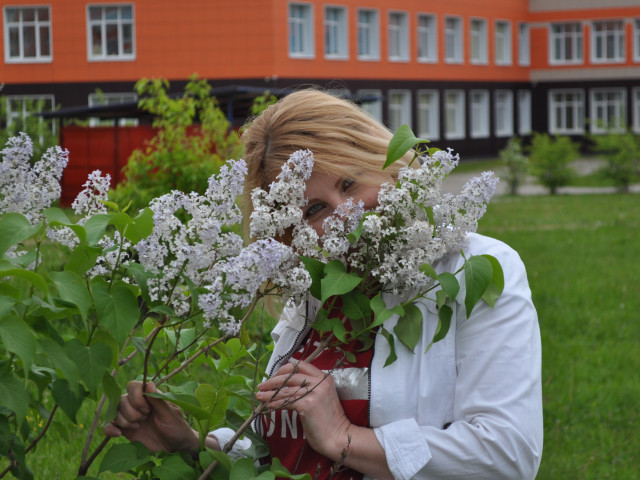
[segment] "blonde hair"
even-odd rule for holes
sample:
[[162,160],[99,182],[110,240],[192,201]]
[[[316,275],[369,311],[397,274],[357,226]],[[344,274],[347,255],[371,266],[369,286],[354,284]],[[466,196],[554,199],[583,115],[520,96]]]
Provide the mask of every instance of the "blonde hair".
[[248,167],[243,204],[246,225],[252,209],[250,194],[257,187],[267,189],[291,154],[298,150],[310,150],[314,156],[314,172],[329,173],[372,185],[378,185],[396,178],[398,170],[413,158],[410,154],[383,171],[387,148],[392,135],[390,131],[354,103],[315,89],[306,89],[289,94],[270,106],[259,116],[250,121],[241,136],[245,151],[244,157]]

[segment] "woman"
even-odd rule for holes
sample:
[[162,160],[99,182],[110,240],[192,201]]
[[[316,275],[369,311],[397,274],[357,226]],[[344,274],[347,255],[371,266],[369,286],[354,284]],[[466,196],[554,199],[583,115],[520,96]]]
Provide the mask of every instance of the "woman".
[[[488,254],[498,258],[504,270],[505,288],[493,309],[480,303],[467,319],[463,305],[455,304],[450,332],[424,355],[438,322],[437,312],[429,301],[415,302],[423,314],[423,334],[414,351],[397,349],[398,360],[384,368],[389,349],[387,341],[378,334],[373,347],[362,352],[358,345],[350,345],[356,361],[347,362],[337,349],[328,349],[310,363],[303,360],[318,341],[305,318],[313,319],[319,303],[312,299],[301,306],[286,308],[272,334],[276,344],[268,368],[269,378],[259,385],[256,399],[267,403],[268,411],[256,426],[278,458],[293,472],[321,473],[319,478],[329,478],[337,465],[342,469],[334,478],[423,479],[447,478],[534,479],[542,453],[542,414],[539,329],[524,267],[517,254],[501,242],[471,233],[464,255]],[[323,220],[349,198],[363,201],[366,209],[376,205],[379,186],[393,177],[402,165],[381,171],[391,133],[352,103],[314,90],[304,90],[285,97],[253,121],[242,135],[249,172],[245,185],[247,194],[256,187],[267,188],[291,153],[305,148],[314,152],[314,170],[307,184],[304,217],[321,234]],[[177,410],[160,400],[142,397],[140,383],[130,383],[113,426],[106,427],[105,433],[143,441],[153,450],[197,449],[197,439]],[[454,272],[463,264],[462,255],[449,255],[437,263],[436,270]],[[219,448],[225,441],[224,432],[215,432],[207,440],[208,447]],[[383,326],[391,332],[397,319],[392,317]],[[398,298],[386,298],[387,306]]]

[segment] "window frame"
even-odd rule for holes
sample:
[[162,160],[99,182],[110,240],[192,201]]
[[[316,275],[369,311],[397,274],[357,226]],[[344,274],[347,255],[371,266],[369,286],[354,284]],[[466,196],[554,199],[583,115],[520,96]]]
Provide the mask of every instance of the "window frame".
[[[289,58],[300,59],[310,59],[315,58],[315,42],[314,19],[314,4],[302,2],[290,2],[287,7],[287,45]],[[296,20],[296,24],[302,28],[301,32],[295,32],[302,34],[298,40],[303,49],[292,51],[292,42],[294,33],[292,28],[293,20]],[[303,13],[302,17],[292,17],[292,8],[299,8]]]
[[640,18],[635,18],[633,21],[633,29],[632,33],[633,37],[632,41],[633,45],[633,58],[634,62],[640,62]]
[[[440,136],[440,104],[439,91],[434,89],[421,89],[417,91],[417,111],[418,115],[417,122],[418,137],[430,140],[439,140]],[[422,100],[424,96],[429,96],[433,101],[424,104]],[[427,119],[427,123],[431,126],[431,129],[423,128],[423,118]]]
[[[590,25],[590,61],[595,64],[618,63],[624,63],[626,60],[626,53],[625,49],[626,39],[626,35],[625,21],[618,19],[609,19],[605,20],[593,20]],[[606,27],[615,24],[621,28],[610,31],[607,29],[601,32],[596,29],[596,25],[602,25]],[[610,58],[607,53],[609,44],[609,40],[613,40],[613,47],[615,51],[614,56]],[[602,49],[604,53],[604,57],[598,56],[598,47],[599,41],[603,41]],[[613,39],[609,38],[610,33],[613,35]]]
[[378,100],[373,102],[361,103],[360,108],[365,111],[380,123],[384,122],[383,121],[383,103],[382,101],[383,97],[381,89],[360,89],[356,91],[356,96],[359,97],[367,96],[369,95],[378,97]]
[[[98,93],[94,92],[88,95],[88,107],[126,103],[133,102],[137,102],[139,96],[134,92],[102,92]],[[113,120],[101,120],[94,117],[89,117],[89,127],[113,126]],[[119,127],[126,126],[136,126],[140,123],[137,118],[119,118],[117,123]],[[104,99],[106,102],[100,102],[99,99]]]
[[[335,5],[324,5],[324,37],[325,41],[324,46],[324,56],[326,59],[339,60],[349,59],[349,46],[348,23],[348,12],[346,7]],[[337,47],[335,52],[328,52],[329,40],[329,28],[334,31],[336,37],[335,41]],[[327,15],[329,10],[339,12],[339,18],[329,20]]]
[[[444,138],[447,140],[460,140],[466,138],[466,123],[465,100],[465,91],[461,89],[449,89],[444,91],[444,117],[445,121],[444,130]],[[455,105],[453,105],[455,115],[453,119],[455,125],[453,131],[449,130],[450,122],[450,111],[449,96],[452,95],[456,95],[457,97]]]
[[[496,89],[494,92],[494,132],[496,137],[509,137],[513,136],[514,130],[514,101],[513,91],[508,89]],[[502,94],[506,96],[504,103],[503,103],[501,98]]]
[[[469,91],[468,98],[469,102],[470,128],[469,134],[470,138],[488,138],[490,135],[490,97],[489,90],[485,89],[473,89]],[[475,101],[478,95],[480,95],[481,101],[479,103]]]
[[[571,135],[582,135],[585,131],[585,93],[583,89],[571,88],[565,88],[563,89],[550,89],[548,92],[548,129],[550,134]],[[562,106],[565,110],[565,114],[563,117],[563,125],[557,125],[555,115],[556,105]],[[553,95],[574,95],[579,98],[579,103],[576,99],[568,102],[564,98],[562,102],[556,102]],[[567,117],[568,106],[571,106],[571,111],[572,120],[575,126],[572,128],[567,128]]]
[[[3,7],[2,12],[3,16],[4,46],[4,61],[8,64],[31,63],[52,63],[53,57],[52,14],[50,5],[8,5]],[[35,53],[34,57],[25,56],[25,29],[33,25],[34,35],[33,41]],[[19,40],[18,42],[19,56],[11,56],[11,30],[16,28],[18,29],[18,34]],[[42,28],[47,28],[49,54],[42,54]],[[17,10],[19,18],[18,22],[9,22],[7,10]],[[23,20],[25,10],[34,10],[34,20]],[[48,20],[39,20],[39,10],[45,8],[47,11]]]
[[640,87],[634,87],[632,90],[632,128],[634,133],[640,133]]
[[[412,109],[411,90],[405,89],[391,89],[387,91],[388,99],[388,121],[390,130],[393,132],[403,124],[412,125]],[[396,105],[392,102],[394,95],[402,95],[403,99],[400,106]],[[399,124],[395,126],[394,117],[394,112],[399,112]]]
[[[512,26],[511,21],[507,20],[497,19],[494,23],[494,60],[496,65],[503,66],[509,66],[513,64]],[[502,26],[506,26],[506,31],[502,32],[500,28]]]
[[[392,10],[388,12],[388,22],[387,26],[388,40],[388,60],[394,62],[406,62],[410,60],[409,33],[409,16],[407,11]],[[392,22],[393,17],[401,19],[399,26]],[[394,52],[394,39],[397,41],[398,52]]]
[[[417,15],[417,25],[416,32],[417,60],[421,63],[436,63],[438,60],[438,32],[437,18],[436,14],[419,12]],[[429,25],[425,26],[422,25],[422,20],[424,19],[428,20]],[[422,54],[423,50],[427,53]]]
[[[55,101],[55,96],[52,94],[29,94],[25,95],[5,95],[5,121],[8,128],[17,117],[24,123],[29,113],[26,108],[28,101],[38,102],[41,101],[49,101],[51,106],[51,110],[39,108],[37,113],[52,111],[56,108]],[[48,123],[50,125],[52,134],[55,135],[57,132],[56,121],[46,120],[40,115],[38,122],[41,129]],[[11,106],[12,101],[21,101],[21,107],[20,112],[14,112]],[[42,141],[42,136],[39,140]]]
[[[605,134],[611,132],[621,133],[626,131],[627,125],[627,107],[626,88],[622,87],[607,87],[605,88],[592,88],[589,93],[590,97],[589,120],[590,132],[593,134]],[[598,93],[607,94],[615,93],[620,95],[613,105],[618,111],[618,115],[614,116],[612,124],[608,111],[611,106],[611,102],[607,99],[600,101],[595,98]],[[604,108],[608,122],[606,126],[603,126],[597,117],[598,108]]]
[[[584,63],[584,28],[582,22],[576,21],[571,22],[554,22],[549,25],[549,65],[576,65]],[[572,48],[576,53],[571,58],[567,58],[566,49],[566,44],[561,40],[567,41],[567,39],[571,39],[573,43]],[[555,45],[557,39],[561,41],[562,58],[555,58]],[[565,28],[569,26],[573,26],[577,27],[575,31],[567,32]],[[563,32],[555,32],[553,27],[563,27]]]
[[[358,54],[358,59],[366,61],[376,61],[380,60],[380,21],[379,12],[377,9],[363,8],[358,8],[356,22],[357,22]],[[360,13],[366,13],[371,14],[373,20],[372,24],[367,23],[368,26],[367,31],[370,35],[369,41],[367,42],[369,54],[361,54],[361,29],[364,24],[361,21]]]
[[[471,64],[480,65],[485,65],[489,63],[488,44],[488,23],[486,18],[472,17],[469,21],[469,59]],[[481,31],[477,32],[479,34],[474,36],[474,23],[479,23],[482,27]],[[478,57],[474,59],[474,40],[477,40],[478,53]]]
[[518,65],[523,66],[531,66],[531,55],[530,32],[530,25],[525,22],[518,22]]
[[[447,15],[444,19],[445,29],[444,27],[445,50],[445,63],[454,64],[460,64],[464,62],[463,22],[462,17],[454,15]],[[452,30],[450,28],[449,22],[456,22]],[[450,45],[453,56],[449,55],[450,51],[449,49]]]

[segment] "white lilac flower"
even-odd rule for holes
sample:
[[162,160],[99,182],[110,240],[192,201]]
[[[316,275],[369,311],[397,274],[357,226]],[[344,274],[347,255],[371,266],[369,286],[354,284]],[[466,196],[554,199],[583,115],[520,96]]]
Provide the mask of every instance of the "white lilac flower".
[[31,223],[37,223],[43,219],[43,210],[49,206],[60,197],[61,190],[59,181],[68,162],[68,151],[62,149],[58,146],[50,147],[43,155],[41,159],[31,166],[30,161],[33,151],[33,143],[26,133],[21,132],[19,136],[9,138],[4,149],[0,152],[4,158],[0,165],[0,213],[9,212],[23,213]]

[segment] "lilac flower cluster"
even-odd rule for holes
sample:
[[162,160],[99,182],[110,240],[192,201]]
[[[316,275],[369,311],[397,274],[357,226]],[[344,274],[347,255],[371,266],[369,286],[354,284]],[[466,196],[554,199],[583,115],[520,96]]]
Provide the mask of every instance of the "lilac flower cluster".
[[68,162],[68,151],[57,146],[47,149],[40,160],[31,165],[30,161],[33,154],[33,143],[26,133],[22,132],[17,136],[9,138],[4,149],[0,152],[4,158],[0,165],[0,213],[9,212],[22,213],[33,224],[40,222],[43,218],[43,210],[48,207],[59,198],[61,191],[59,182],[63,171]]
[[[251,233],[258,238],[266,238],[289,228],[293,231],[292,247],[297,254],[316,258],[324,262],[336,259],[342,261],[351,271],[370,272],[370,283],[385,291],[414,295],[416,291],[426,291],[433,283],[433,279],[420,271],[420,266],[425,263],[432,265],[449,253],[459,250],[467,242],[467,233],[476,230],[478,220],[484,213],[488,202],[494,193],[498,179],[489,171],[469,181],[458,196],[442,193],[442,182],[458,163],[459,157],[447,149],[422,158],[420,168],[402,168],[395,184],[388,183],[381,186],[376,207],[372,212],[365,212],[361,204],[350,200],[335,211],[323,224],[324,233],[320,238],[302,218],[300,207],[304,206],[304,188],[312,167],[313,158],[311,152],[296,152],[285,166],[283,172],[270,187],[269,193],[258,189],[253,194],[253,204],[256,212],[251,219]],[[358,227],[362,228],[360,235],[347,237]],[[273,191],[278,192],[277,199],[272,195]],[[285,192],[292,192],[289,198]]]

